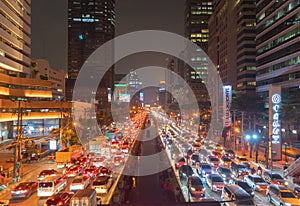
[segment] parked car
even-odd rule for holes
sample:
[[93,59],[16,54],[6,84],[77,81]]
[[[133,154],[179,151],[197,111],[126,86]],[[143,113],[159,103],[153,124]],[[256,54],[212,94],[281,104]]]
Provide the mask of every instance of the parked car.
[[30,197],[33,193],[37,192],[38,183],[36,182],[20,182],[15,188],[11,190],[11,195],[13,199],[18,198],[26,198]]
[[269,171],[265,171],[262,176],[265,181],[270,184],[278,184],[287,186],[288,184],[288,182],[284,180],[284,178],[279,174],[275,172]]
[[193,197],[197,198],[201,197],[205,197],[205,187],[203,185],[201,178],[197,176],[190,176],[188,179],[188,187],[190,192]]
[[268,184],[268,183],[264,181],[262,177],[258,175],[247,175],[246,177],[245,175],[245,180],[249,186],[253,188],[253,190],[258,191],[263,191],[267,190]]
[[210,174],[206,176],[206,183],[209,188],[213,191],[222,191],[222,190],[224,186],[225,185],[223,180],[221,176],[218,174]]
[[269,202],[279,206],[300,206],[300,203],[298,198],[294,195],[292,191],[289,190],[285,187],[281,185],[274,184],[270,184],[272,185],[269,185],[266,192],[267,198]]

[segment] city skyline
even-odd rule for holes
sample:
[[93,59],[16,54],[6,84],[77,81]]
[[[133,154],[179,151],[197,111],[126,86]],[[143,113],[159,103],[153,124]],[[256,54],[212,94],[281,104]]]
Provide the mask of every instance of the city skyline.
[[[55,69],[65,69],[67,72],[67,45],[68,39],[67,35],[68,19],[68,13],[67,9],[68,5],[68,0],[41,0],[37,1],[32,1],[32,59],[43,58],[49,61],[51,67]],[[170,0],[161,1],[157,0],[151,2],[135,0],[116,0],[116,36],[130,32],[141,30],[153,29],[158,30],[163,30],[183,35],[183,23],[184,1],[178,0],[174,1]]]

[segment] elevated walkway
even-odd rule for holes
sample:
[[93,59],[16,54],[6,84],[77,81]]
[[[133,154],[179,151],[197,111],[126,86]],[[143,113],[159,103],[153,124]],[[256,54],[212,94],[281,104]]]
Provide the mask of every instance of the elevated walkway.
[[289,176],[295,177],[300,176],[300,158],[299,158],[289,166],[284,173],[284,174],[286,177]]

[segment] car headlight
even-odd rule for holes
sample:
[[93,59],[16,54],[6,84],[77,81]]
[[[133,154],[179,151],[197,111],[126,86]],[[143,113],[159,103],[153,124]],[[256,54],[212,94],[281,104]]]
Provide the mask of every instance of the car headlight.
[[223,176],[221,177],[226,178],[226,175],[224,174],[221,175]]
[[288,186],[288,182],[286,180],[284,183],[285,186]]
[[285,206],[291,206],[293,204],[289,203],[285,203]]
[[234,178],[234,175],[232,173],[231,178]]
[[259,190],[261,188],[260,185],[256,185],[256,186]]
[[194,187],[190,187],[191,190],[194,191],[195,191],[195,188]]
[[253,192],[252,190],[251,195],[255,196],[253,195],[255,194],[254,191]]

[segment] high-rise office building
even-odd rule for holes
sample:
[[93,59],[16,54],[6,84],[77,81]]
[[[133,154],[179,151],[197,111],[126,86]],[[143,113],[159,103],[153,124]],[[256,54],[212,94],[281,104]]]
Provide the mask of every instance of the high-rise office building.
[[281,85],[284,94],[292,93],[297,94],[299,93],[300,71],[300,26],[299,28],[300,20],[300,0],[272,1],[259,0],[257,1],[256,28],[257,33],[256,38],[256,42],[257,58],[256,56],[257,68],[256,78],[257,84],[257,92],[261,95],[267,97],[270,84],[271,85]]
[[0,81],[0,135],[1,139],[13,139],[16,135],[18,130],[25,137],[32,137],[40,135],[45,135],[53,129],[59,127],[59,120],[62,116],[62,112],[72,107],[64,102],[58,102],[55,96],[62,95],[62,92],[54,94],[53,87],[53,82],[46,79],[34,78],[38,71],[34,69],[30,58],[31,52],[31,16],[30,0],[23,1],[7,0],[2,0],[0,3]]
[[[69,0],[68,3],[68,78],[66,82],[66,96],[68,100],[72,100],[72,95],[75,82],[79,72],[84,63],[91,54],[99,47],[108,41],[114,38],[115,32],[115,0]],[[109,113],[111,93],[114,82],[113,78],[114,76],[114,69],[110,68],[104,75],[96,93],[97,107],[96,105],[97,115],[100,119],[104,119],[111,114]]]
[[200,51],[193,51],[189,48],[187,48],[189,52],[188,56],[191,67],[185,63],[184,68],[184,79],[190,86],[194,92],[197,99],[199,105],[207,104],[209,100],[208,96],[207,91],[204,85],[204,82],[207,76],[208,62],[208,58],[206,54],[208,50],[208,39],[209,35],[208,26],[208,21],[213,11],[212,0],[187,0],[185,6],[185,37],[189,39],[200,47],[205,54]]
[[223,84],[232,85],[232,89],[236,89],[237,69],[236,63],[237,59],[237,45],[236,47],[237,37],[236,31],[237,27],[237,19],[236,12],[235,1],[231,0],[213,0],[213,7],[214,12],[209,21],[209,37],[208,54],[210,58],[218,70]]

